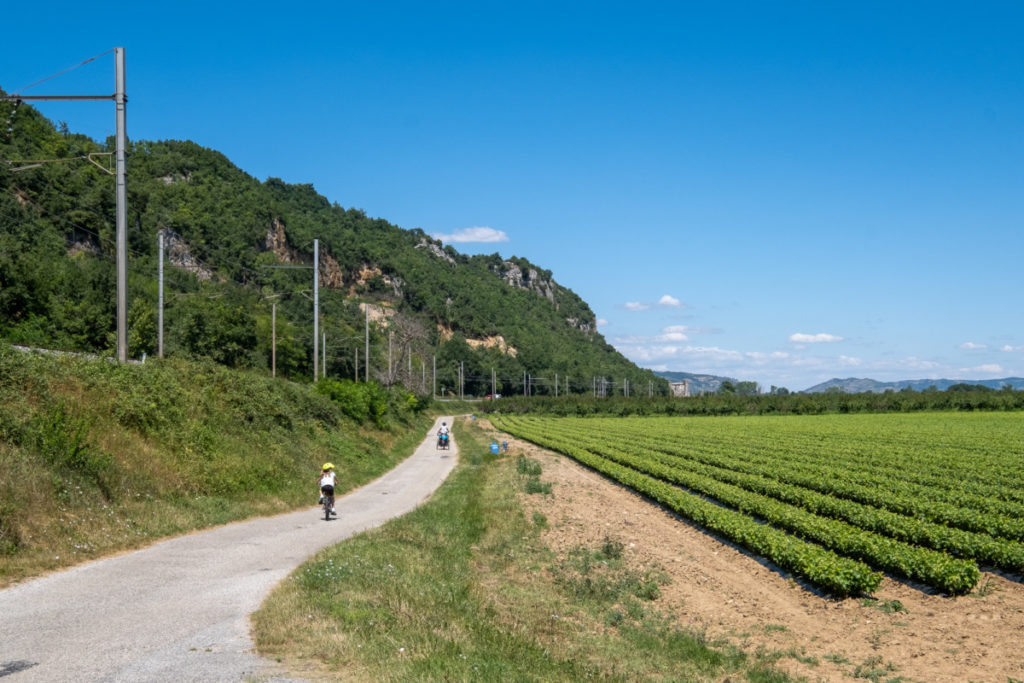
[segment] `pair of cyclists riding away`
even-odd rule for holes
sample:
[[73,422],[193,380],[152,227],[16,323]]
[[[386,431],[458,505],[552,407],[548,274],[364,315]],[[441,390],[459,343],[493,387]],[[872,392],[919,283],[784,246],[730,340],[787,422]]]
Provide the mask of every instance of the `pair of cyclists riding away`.
[[[337,480],[337,476],[332,463],[328,462],[323,464],[321,474],[318,481],[321,496],[327,498],[330,506],[330,512],[332,516],[337,516],[334,506],[334,491]],[[445,421],[438,430],[439,437],[443,435],[447,440],[450,431]]]

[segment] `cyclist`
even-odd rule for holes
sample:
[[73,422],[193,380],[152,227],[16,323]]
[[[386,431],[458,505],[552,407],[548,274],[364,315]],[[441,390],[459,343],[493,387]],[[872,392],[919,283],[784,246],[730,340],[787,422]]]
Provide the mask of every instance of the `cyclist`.
[[337,516],[334,507],[334,490],[336,483],[337,476],[332,463],[328,462],[323,464],[321,474],[318,480],[321,495],[329,499],[330,509],[331,515]]
[[447,445],[450,437],[450,431],[448,427],[444,421],[443,421],[441,426],[438,430],[437,434],[438,434],[440,444]]

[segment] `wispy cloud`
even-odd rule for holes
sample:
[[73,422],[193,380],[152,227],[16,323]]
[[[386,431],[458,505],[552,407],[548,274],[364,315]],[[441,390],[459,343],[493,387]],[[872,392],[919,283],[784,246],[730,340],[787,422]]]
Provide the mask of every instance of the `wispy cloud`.
[[641,311],[648,310],[651,305],[639,302],[627,302],[623,305],[627,310],[636,312],[637,311]]
[[987,344],[979,344],[968,341],[959,345],[959,348],[967,350],[979,350],[988,348]]
[[1017,352],[1024,351],[1024,346],[1017,346],[1005,345],[1000,349],[1005,352]]
[[688,307],[679,299],[671,295],[665,294],[656,302],[627,302],[622,306],[630,311],[644,311],[655,307],[684,309]]
[[446,243],[501,243],[510,241],[508,235],[503,231],[488,227],[473,227],[457,230],[450,234],[436,234],[432,235],[435,239],[439,239]]
[[607,319],[601,318],[597,318],[596,322],[596,326],[599,327],[605,327],[609,325],[609,321]]
[[984,364],[970,368],[960,368],[960,372],[965,373],[977,373],[1000,374],[1004,373],[1003,368],[997,364]]
[[943,366],[939,363],[926,360],[911,356],[903,359],[897,362],[897,367],[918,370],[933,370]]
[[789,337],[789,341],[797,343],[831,343],[843,341],[843,337],[825,333],[812,334],[798,333],[794,333]]

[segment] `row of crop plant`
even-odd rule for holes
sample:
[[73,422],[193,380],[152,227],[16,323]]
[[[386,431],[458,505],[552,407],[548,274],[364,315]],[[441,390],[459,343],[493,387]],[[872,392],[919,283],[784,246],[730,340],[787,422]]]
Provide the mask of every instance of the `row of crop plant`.
[[[733,419],[715,421],[727,439],[696,438],[691,427],[701,419],[632,418],[624,419],[513,417],[495,416],[496,425],[512,434],[564,453],[666,505],[675,511],[833,593],[870,592],[870,580],[851,592],[849,580],[822,579],[819,563],[808,561],[817,554],[807,550],[788,557],[789,565],[705,522],[703,503],[844,559],[860,561],[875,569],[915,580],[945,593],[960,594],[970,591],[980,578],[977,562],[1019,573],[1024,569],[1024,545],[1020,544],[1021,517],[929,499],[905,491],[902,495],[882,486],[880,494],[869,496],[872,486],[850,482],[862,475],[853,464],[789,465],[786,455],[789,444],[778,440],[771,446],[755,436],[756,452],[735,456],[728,450],[736,447],[736,433],[728,431]],[[817,435],[818,449],[826,448],[830,433],[824,430]],[[807,564],[819,567],[816,577],[811,577]],[[1008,502],[1002,507],[1004,513],[1012,512],[1015,504]],[[698,516],[681,511],[679,507],[696,508]],[[954,437],[947,448],[964,448]],[[807,432],[797,441],[807,441]]]

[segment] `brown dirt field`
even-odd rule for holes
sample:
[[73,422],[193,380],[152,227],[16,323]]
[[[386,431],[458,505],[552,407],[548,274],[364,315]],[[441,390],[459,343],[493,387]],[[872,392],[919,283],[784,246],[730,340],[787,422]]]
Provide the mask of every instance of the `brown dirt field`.
[[[552,495],[522,495],[529,515],[535,510],[546,515],[549,525],[542,538],[560,557],[578,545],[597,549],[607,537],[625,544],[625,556],[637,569],[656,568],[671,577],[656,605],[675,616],[678,623],[704,632],[710,641],[731,643],[747,652],[781,655],[775,666],[786,673],[812,681],[834,681],[860,679],[934,682],[995,681],[1002,683],[1024,680],[1024,584],[986,571],[972,595],[954,598],[931,594],[887,576],[872,600],[827,598],[798,583],[775,568],[718,539],[570,459],[502,434],[497,440],[508,439],[512,456],[522,453],[539,461],[544,469],[540,480],[553,483]],[[880,607],[898,600],[905,610],[887,613]]]

